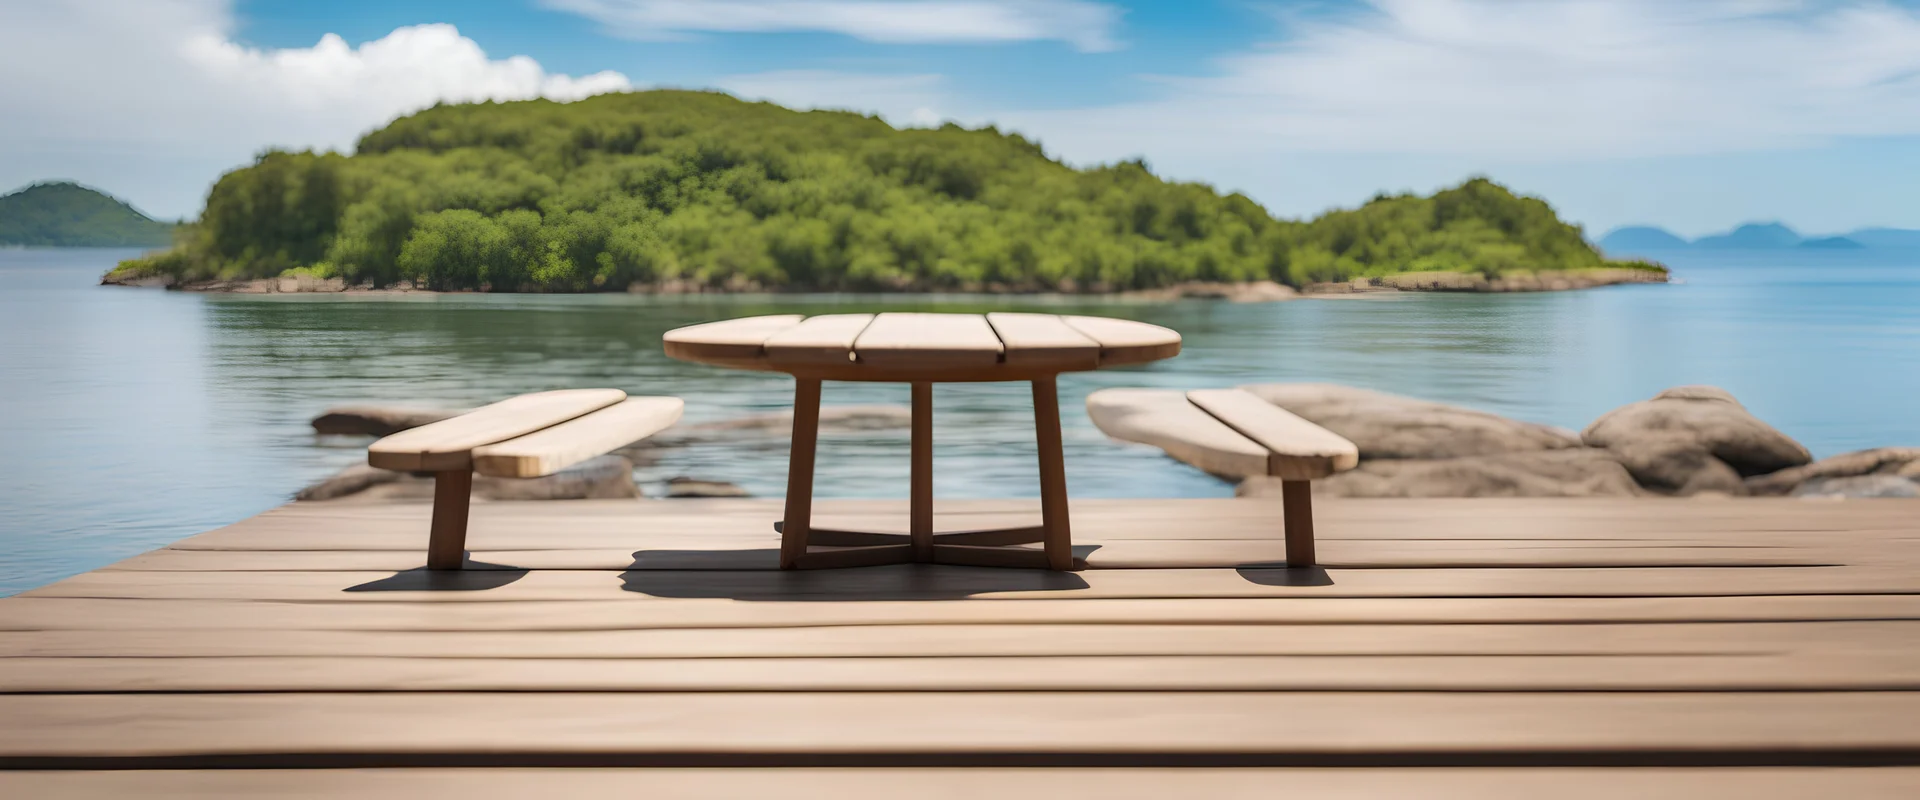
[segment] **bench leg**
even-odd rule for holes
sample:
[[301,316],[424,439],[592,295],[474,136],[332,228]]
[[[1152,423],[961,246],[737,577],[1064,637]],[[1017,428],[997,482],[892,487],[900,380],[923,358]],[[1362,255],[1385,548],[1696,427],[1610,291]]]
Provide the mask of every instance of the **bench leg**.
[[931,563],[933,555],[933,475],[932,416],[932,384],[928,382],[913,382],[911,388],[910,511],[910,541],[915,561]]
[[1049,569],[1057,571],[1072,570],[1071,536],[1057,385],[1055,376],[1032,381],[1032,389],[1035,414],[1045,551]]
[[462,568],[465,560],[465,547],[473,474],[470,469],[435,472],[434,485],[434,497],[427,560],[428,570],[457,570]]
[[1303,480],[1282,480],[1283,519],[1287,567],[1313,567],[1316,561],[1311,500],[1311,482]]
[[797,378],[787,491],[786,495],[779,562],[780,569],[795,569],[801,556],[806,555],[809,543],[812,496],[821,394],[821,380]]

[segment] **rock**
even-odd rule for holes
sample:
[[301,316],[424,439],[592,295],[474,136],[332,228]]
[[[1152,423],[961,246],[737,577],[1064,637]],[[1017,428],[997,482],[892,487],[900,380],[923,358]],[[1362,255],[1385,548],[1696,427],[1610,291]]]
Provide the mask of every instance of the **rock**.
[[1359,448],[1362,459],[1439,459],[1571,448],[1581,446],[1577,435],[1559,428],[1513,420],[1480,411],[1340,385],[1307,383],[1273,383],[1241,387],[1351,441]]
[[[1316,493],[1344,497],[1398,498],[1417,497],[1623,497],[1644,494],[1627,470],[1606,451],[1595,448],[1574,448],[1432,460],[1402,459],[1363,461],[1358,468],[1313,483]],[[1238,497],[1278,496],[1279,480],[1261,477],[1248,479],[1235,490]]]
[[[731,419],[675,427],[648,440],[655,446],[675,446],[707,441],[765,437],[791,437],[794,412],[786,410]],[[820,432],[825,433],[902,429],[911,427],[911,411],[909,407],[896,405],[855,405],[851,406],[822,406],[820,418]]]
[[325,501],[360,493],[374,486],[393,483],[411,477],[404,473],[376,468],[363,464],[357,464],[307,487],[296,494],[295,499],[301,501]]
[[446,419],[464,412],[459,410],[427,409],[392,406],[361,405],[330,408],[310,422],[316,433],[338,435],[360,435],[383,436]]
[[1665,389],[1655,395],[1653,399],[1658,400],[1666,399],[1687,400],[1714,400],[1729,403],[1744,408],[1731,393],[1721,388],[1707,385],[1685,385]]
[[[632,463],[622,456],[606,455],[587,460],[552,475],[536,478],[517,479],[475,475],[472,495],[478,498],[504,501],[638,498],[643,495],[632,479]],[[379,469],[362,464],[350,467],[299,492],[296,501],[325,501],[349,499],[356,501],[432,501],[434,480],[429,476]]]
[[1851,476],[1815,478],[1800,484],[1793,492],[1793,496],[1807,498],[1920,498],[1920,482],[1907,478],[1889,474],[1868,474]]
[[1804,482],[1817,479],[1851,477],[1870,475],[1895,475],[1908,478],[1920,479],[1920,447],[1884,447],[1842,454],[1805,465],[1747,479],[1745,483],[1748,492],[1757,495],[1783,495],[1791,493]]
[[579,463],[551,475],[535,478],[515,479],[476,475],[474,493],[491,500],[549,500],[638,498],[643,495],[632,479],[633,463],[622,456],[602,455]]
[[[1630,469],[1649,463],[1645,453],[1667,454],[1658,461],[1671,465],[1677,463],[1675,453],[1689,449],[1712,456],[1742,476],[1759,475],[1809,463],[1812,457],[1806,448],[1753,416],[1727,392],[1716,387],[1686,386],[1667,390],[1649,400],[1632,403],[1603,415],[1584,431],[1581,438],[1589,445],[1640,454],[1623,460]],[[1680,489],[1693,479],[1679,480],[1679,473],[1635,470],[1635,477],[1651,487]],[[1712,469],[1711,463],[1699,460],[1703,468]]]
[[704,480],[683,476],[671,478],[667,481],[667,497],[672,498],[709,498],[732,497],[750,497],[750,493],[742,487],[728,482]]
[[1731,466],[1691,443],[1654,440],[1631,442],[1609,449],[1614,456],[1643,487],[1685,496],[1707,491],[1739,496],[1746,493],[1742,478]]

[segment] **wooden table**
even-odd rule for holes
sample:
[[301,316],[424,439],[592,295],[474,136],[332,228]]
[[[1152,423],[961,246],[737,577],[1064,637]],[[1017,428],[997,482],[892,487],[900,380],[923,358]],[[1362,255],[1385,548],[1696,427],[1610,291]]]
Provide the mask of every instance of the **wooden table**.
[[[1056,383],[1057,374],[1166,359],[1180,353],[1180,334],[1151,324],[1108,318],[1026,313],[955,314],[884,313],[880,314],[780,315],[743,318],[679,328],[664,335],[665,352],[672,358],[732,368],[789,373],[797,379],[790,465],[779,561],[781,569],[865,566],[912,562],[1072,570],[1073,566]],[[932,384],[940,382],[986,382],[1031,381],[1036,418],[1042,521],[1038,526],[934,534],[932,507]],[[812,528],[811,513],[821,387],[824,380],[910,383],[912,388],[909,534]],[[1039,551],[1012,546],[1042,542]],[[811,552],[813,545],[833,549]]]

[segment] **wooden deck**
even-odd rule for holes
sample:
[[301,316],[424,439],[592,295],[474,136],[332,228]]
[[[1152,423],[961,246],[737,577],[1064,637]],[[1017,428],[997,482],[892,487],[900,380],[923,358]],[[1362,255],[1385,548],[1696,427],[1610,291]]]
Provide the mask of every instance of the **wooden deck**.
[[[297,504],[0,602],[0,769],[0,796],[587,796],[911,796],[1318,797],[1920,797],[1920,501],[1467,500],[1325,502],[1319,512],[1321,570],[1283,570],[1278,503],[1254,501],[1076,501],[1076,552],[1088,569],[1072,573],[913,565],[797,573],[775,571],[777,500],[480,503],[472,510],[472,572],[423,573],[426,505]],[[942,502],[941,530],[1019,525],[1037,517],[1035,501]],[[818,525],[905,530],[904,501],[821,501]]]

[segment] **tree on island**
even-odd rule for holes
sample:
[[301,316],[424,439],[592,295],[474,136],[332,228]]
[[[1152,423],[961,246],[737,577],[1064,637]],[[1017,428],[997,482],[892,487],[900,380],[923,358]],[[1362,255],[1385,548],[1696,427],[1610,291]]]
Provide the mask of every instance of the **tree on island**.
[[599,96],[565,104],[545,100],[436,106],[365,135],[353,155],[271,152],[222,177],[174,250],[121,264],[116,276],[168,275],[180,280],[271,277],[295,269],[356,284],[390,285],[406,279],[426,288],[572,292],[675,282],[706,286],[839,290],[1114,290],[1158,287],[1184,281],[1276,280],[1294,285],[1413,271],[1444,270],[1485,274],[1656,265],[1608,261],[1543,201],[1514,195],[1483,177],[1429,197],[1387,196],[1307,222],[1278,220],[1246,196],[1158,178],[1140,160],[1078,170],[1048,157],[1032,140],[988,128],[895,129],[877,118],[837,110],[802,112],[707,92],[653,91]]

